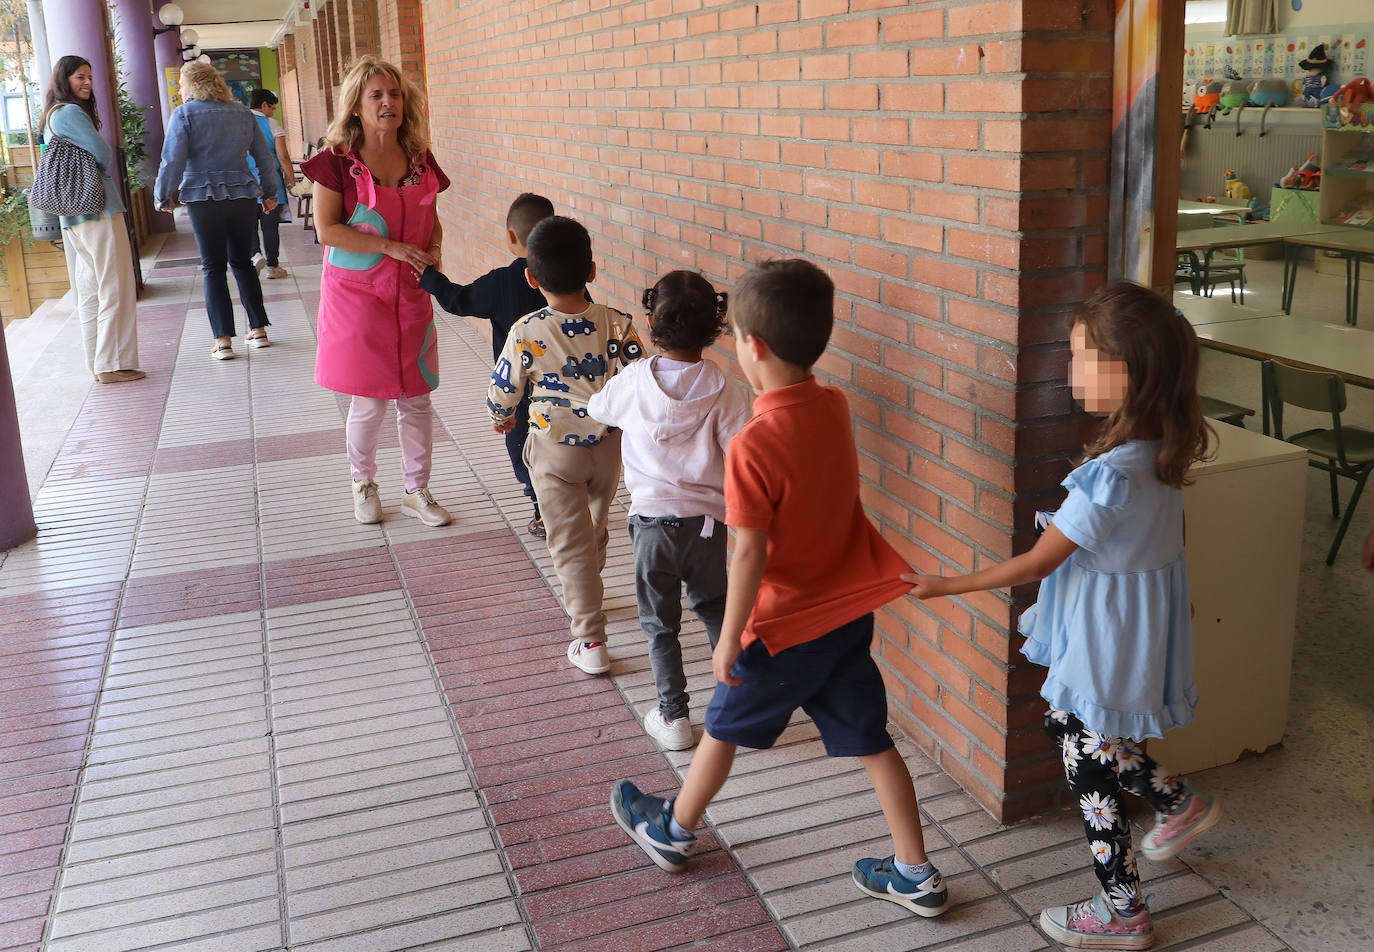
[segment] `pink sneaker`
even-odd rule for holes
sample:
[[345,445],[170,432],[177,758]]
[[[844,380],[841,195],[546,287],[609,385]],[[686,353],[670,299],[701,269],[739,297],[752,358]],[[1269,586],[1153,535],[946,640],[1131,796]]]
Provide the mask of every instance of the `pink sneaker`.
[[1219,822],[1222,812],[1221,806],[1213,800],[1191,790],[1184,812],[1170,815],[1156,814],[1156,825],[1141,840],[1141,852],[1151,861],[1161,861],[1172,857]]
[[1049,937],[1070,948],[1113,950],[1141,950],[1149,948],[1153,942],[1153,930],[1148,910],[1143,907],[1138,915],[1129,920],[1123,918],[1111,909],[1104,895],[1100,893],[1088,899],[1067,906],[1046,908],[1040,915],[1040,927]]

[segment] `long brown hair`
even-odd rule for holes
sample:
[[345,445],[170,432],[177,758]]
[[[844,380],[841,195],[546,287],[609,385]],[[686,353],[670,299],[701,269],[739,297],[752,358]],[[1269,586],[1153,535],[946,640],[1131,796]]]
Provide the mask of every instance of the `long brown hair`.
[[398,130],[398,141],[413,166],[424,158],[429,147],[425,94],[398,67],[371,54],[366,54],[355,60],[341,82],[335,115],[326,132],[325,143],[344,153],[356,151],[364,136],[361,120],[357,114],[367,83],[376,75],[385,75],[402,90],[404,100],[401,125]]
[[1181,489],[1192,464],[1207,458],[1210,427],[1201,413],[1197,385],[1200,358],[1196,334],[1185,318],[1165,298],[1142,286],[1122,281],[1105,286],[1080,308],[1072,325],[1083,325],[1088,342],[1108,356],[1125,361],[1129,380],[1123,404],[1106,419],[1096,439],[1084,451],[1090,460],[1132,439],[1154,439],[1162,441],[1155,463],[1155,473],[1164,484]]
[[90,99],[82,101],[72,92],[70,78],[77,70],[84,66],[90,68],[92,64],[86,59],[76,55],[65,55],[55,63],[45,98],[45,102],[39,126],[41,132],[45,128],[51,112],[59,106],[67,104],[75,104],[82,108],[88,115],[94,127],[99,130],[101,124],[96,105],[96,97],[93,89]]

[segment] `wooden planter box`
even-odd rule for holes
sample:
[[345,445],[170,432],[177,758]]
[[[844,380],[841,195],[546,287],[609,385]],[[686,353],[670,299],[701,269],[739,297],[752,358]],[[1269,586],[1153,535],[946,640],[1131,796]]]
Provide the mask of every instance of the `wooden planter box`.
[[0,249],[5,261],[6,279],[0,289],[0,312],[7,324],[11,319],[28,317],[45,301],[65,295],[70,288],[64,253],[57,244],[50,242],[36,242],[31,248],[24,248],[20,240],[15,240],[6,249]]

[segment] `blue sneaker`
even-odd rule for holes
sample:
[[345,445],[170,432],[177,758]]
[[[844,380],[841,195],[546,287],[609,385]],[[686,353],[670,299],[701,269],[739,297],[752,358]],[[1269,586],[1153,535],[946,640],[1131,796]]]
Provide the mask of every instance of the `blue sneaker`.
[[935,917],[947,910],[949,904],[948,895],[938,870],[934,870],[925,878],[918,882],[906,878],[894,867],[895,855],[883,859],[867,858],[857,861],[853,868],[853,880],[857,888],[868,896],[896,903],[923,917]]
[[690,834],[684,839],[675,839],[670,831],[673,800],[644,794],[630,781],[620,781],[612,789],[611,806],[616,822],[645,852],[656,865],[668,872],[682,872],[685,868],[685,862],[696,841],[696,837]]

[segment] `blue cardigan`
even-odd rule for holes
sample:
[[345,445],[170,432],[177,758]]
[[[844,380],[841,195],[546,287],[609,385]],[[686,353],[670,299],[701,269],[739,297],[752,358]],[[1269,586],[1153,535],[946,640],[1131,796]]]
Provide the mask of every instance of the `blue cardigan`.
[[55,108],[48,116],[47,127],[51,134],[65,139],[91,154],[101,171],[105,190],[105,207],[103,212],[94,215],[60,216],[60,226],[65,229],[84,222],[97,220],[105,214],[122,213],[126,210],[115,181],[108,171],[113,155],[112,149],[95,128],[88,114],[79,104],[64,104]]
[[[191,100],[178,107],[169,118],[154,194],[155,206],[162,209],[179,189],[181,203],[209,200],[252,198],[275,195],[273,179],[275,167],[274,153],[249,109],[238,102]],[[258,170],[257,176],[249,168],[247,157],[251,153]]]

